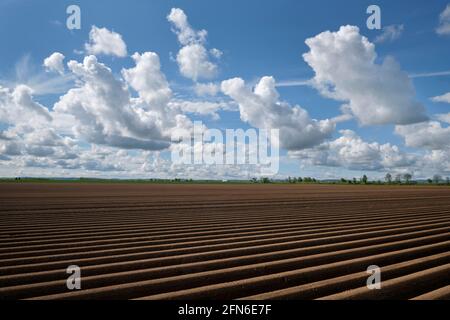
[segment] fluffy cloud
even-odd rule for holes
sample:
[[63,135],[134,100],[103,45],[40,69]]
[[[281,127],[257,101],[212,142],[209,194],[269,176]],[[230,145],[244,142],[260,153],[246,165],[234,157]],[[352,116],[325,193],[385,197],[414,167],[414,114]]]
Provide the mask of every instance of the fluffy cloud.
[[173,27],[173,32],[176,34],[181,45],[187,45],[193,43],[201,43],[205,42],[207,34],[207,30],[202,30],[198,31],[194,30],[189,23],[186,15],[182,9],[176,8],[172,8],[171,11],[167,17],[168,21],[172,23]]
[[423,166],[426,166],[430,172],[429,176],[436,173],[446,174],[450,174],[450,150],[432,150],[425,155],[423,159]]
[[65,56],[58,52],[56,52],[51,55],[45,59],[43,64],[48,71],[59,72],[57,73],[64,74],[64,66],[63,62],[65,58]]
[[397,169],[403,167],[409,167],[415,164],[417,160],[416,156],[408,155],[400,151],[397,146],[389,144],[380,144],[376,142],[369,143],[365,141],[354,132],[350,130],[341,130],[341,137],[329,142],[326,142],[314,148],[290,153],[291,157],[300,159],[302,163],[317,166],[341,167],[353,170],[382,170]]
[[0,154],[4,156],[16,156],[21,154],[22,153],[19,144],[13,141],[1,141],[0,144]]
[[7,88],[0,87],[0,122],[11,124],[20,123],[26,123],[35,121],[39,122],[52,120],[49,110],[44,106],[38,103],[33,100],[32,91],[28,86],[23,85],[19,85],[12,90]]
[[77,154],[67,154],[61,153],[61,149],[41,146],[37,145],[26,146],[27,150],[22,153],[15,155],[14,161],[6,160],[12,162],[8,164],[10,168],[20,168],[20,171],[30,172],[37,172],[33,169],[39,168],[37,176],[42,176],[42,172],[49,176],[72,176],[69,172],[73,172],[75,176],[90,176],[95,175],[95,172],[100,172],[103,174],[106,172],[120,172],[124,171],[122,151],[110,149],[106,152],[102,149],[94,145],[89,149],[83,149],[75,147]]
[[297,150],[314,146],[322,142],[331,136],[335,128],[335,123],[330,120],[326,120],[318,121],[310,118],[307,111],[298,106],[293,107],[285,102],[279,101],[279,95],[275,87],[275,80],[271,77],[263,77],[252,91],[241,78],[236,78],[224,81],[221,86],[223,93],[234,99],[239,106],[241,120],[250,124],[255,127],[263,129],[280,129],[281,146],[289,150]]
[[352,113],[362,125],[375,125],[392,123],[397,124],[409,124],[427,120],[423,105],[415,100],[415,91],[407,74],[401,70],[395,59],[387,57],[381,65],[375,63],[377,57],[374,45],[365,37],[360,35],[358,27],[352,26],[342,26],[338,32],[327,31],[305,41],[311,51],[303,55],[304,59],[315,71],[315,76],[312,83],[324,96],[347,102],[343,107],[343,111]]
[[374,42],[376,43],[380,43],[388,41],[393,41],[399,38],[402,34],[404,30],[404,26],[403,24],[401,25],[390,25],[385,27],[384,26],[381,34],[375,38]]
[[6,132],[8,140],[4,141],[0,141],[0,154],[8,156],[13,156],[18,161],[17,157],[23,157],[20,159],[28,159],[32,158],[36,161],[42,161],[42,158],[63,159],[74,159],[78,157],[74,151],[75,144],[74,140],[68,137],[64,137],[51,128],[42,123],[31,123],[29,124],[17,124],[8,128]]
[[47,157],[58,158],[68,158],[74,143],[70,138],[61,136],[51,127],[55,120],[53,116],[55,114],[50,111],[44,106],[34,101],[31,89],[24,85],[19,85],[12,90],[10,89],[0,88],[0,121],[7,126],[6,130],[0,133],[0,158],[4,161],[9,161],[16,162],[18,157],[33,157],[37,159]]
[[177,36],[179,42],[182,47],[178,53],[176,58],[180,71],[182,75],[195,81],[202,78],[205,79],[210,79],[216,76],[218,71],[218,66],[209,60],[211,54],[214,58],[220,58],[222,52],[217,49],[213,49],[210,53],[205,47],[207,32],[206,30],[197,31],[192,28],[189,23],[186,15],[183,10],[177,8],[173,8],[167,18],[173,27],[173,31]]
[[450,4],[448,4],[444,10],[440,15],[439,20],[439,25],[437,29],[436,30],[437,33],[441,35],[446,35],[450,34]]
[[441,123],[437,121],[430,121],[422,123],[404,126],[396,126],[395,132],[404,138],[407,146],[412,147],[429,149],[434,150],[439,150],[450,147],[450,127],[443,127]]
[[132,57],[137,65],[133,68],[122,70],[123,77],[132,88],[137,91],[140,97],[148,104],[153,107],[165,106],[171,98],[172,92],[166,79],[164,74],[161,71],[160,61],[158,55],[153,52],[147,52],[143,54],[135,53]]
[[[55,112],[72,115],[75,122],[73,130],[76,136],[86,139],[90,143],[102,144],[129,149],[146,149],[150,150],[161,149],[168,147],[167,137],[163,131],[167,121],[158,110],[149,110],[148,105],[138,99],[132,99],[124,84],[114,77],[110,69],[103,64],[98,62],[95,56],[87,56],[81,64],[73,60],[68,63],[69,68],[82,84],[79,88],[72,89],[57,102],[54,108]],[[139,88],[146,97],[151,97],[151,102],[157,96],[156,92],[151,93],[145,80],[139,81],[135,78],[140,68],[136,66],[132,71],[123,71],[133,78],[133,84]],[[172,123],[177,119],[171,119]],[[138,64],[142,61],[137,59]]]
[[88,54],[99,55],[99,54],[110,55],[120,57],[125,57],[127,54],[127,47],[120,34],[109,30],[105,28],[99,28],[93,25],[89,34],[89,43],[85,43],[85,48]]
[[191,44],[185,46],[181,48],[177,56],[177,61],[179,65],[180,71],[182,75],[195,81],[202,78],[206,79],[210,79],[215,77],[218,69],[216,64],[213,63],[208,60],[208,53],[204,46],[200,44]]

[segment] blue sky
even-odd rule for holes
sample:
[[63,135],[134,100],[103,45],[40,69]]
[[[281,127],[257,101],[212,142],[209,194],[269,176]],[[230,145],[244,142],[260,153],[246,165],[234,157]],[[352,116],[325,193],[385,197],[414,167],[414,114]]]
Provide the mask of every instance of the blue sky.
[[[65,55],[64,64],[71,60],[82,62],[89,53],[85,46],[94,26],[119,34],[126,45],[127,55],[122,57],[102,52],[96,54],[98,61],[108,66],[116,78],[123,82],[122,69],[132,69],[136,64],[130,56],[134,53],[155,52],[160,59],[160,71],[166,78],[172,92],[172,100],[221,102],[235,108],[231,110],[215,110],[220,117],[199,114],[189,114],[189,120],[203,120],[207,126],[221,129],[258,127],[257,121],[245,121],[237,108],[240,98],[220,91],[220,82],[237,77],[243,79],[249,88],[257,84],[263,76],[274,77],[280,102],[285,101],[293,108],[297,105],[308,112],[310,118],[319,120],[332,119],[342,114],[341,106],[352,99],[352,94],[341,88],[345,97],[341,99],[328,98],[314,85],[279,85],[287,82],[311,80],[321,67],[307,63],[302,55],[312,50],[304,41],[327,31],[337,34],[341,27],[347,25],[359,27],[358,39],[365,37],[373,44],[376,54],[375,67],[382,65],[386,57],[392,57],[400,66],[402,72],[410,76],[409,80],[414,90],[414,97],[407,96],[423,107],[430,121],[402,123],[388,119],[374,123],[365,123],[356,114],[345,121],[335,122],[335,128],[313,146],[306,148],[283,148],[281,175],[314,175],[320,177],[357,176],[368,171],[373,178],[381,177],[388,171],[401,173],[412,172],[419,178],[435,173],[450,175],[450,162],[447,123],[436,116],[450,114],[450,104],[445,98],[431,100],[450,92],[450,34],[436,30],[450,21],[445,12],[449,1],[365,1],[357,0],[335,1],[259,1],[253,0],[239,1],[104,1],[0,0],[0,38],[4,44],[0,50],[0,84],[13,92],[15,87],[22,83],[32,88],[32,98],[53,113],[55,104],[71,89],[81,85],[65,73],[70,80],[67,88],[50,90],[42,93],[32,87],[28,80],[41,74],[48,80],[53,76],[42,65],[44,60],[56,51]],[[8,139],[3,141],[3,158],[0,162],[0,175],[127,175],[139,174],[135,168],[115,171],[120,164],[100,164],[94,168],[105,167],[109,170],[88,170],[80,159],[69,165],[53,155],[36,157],[26,151],[34,140],[18,129],[21,125],[6,117],[5,112],[0,122],[0,128]],[[181,8],[193,30],[207,30],[207,38],[200,44],[206,49],[218,48],[222,53],[220,58],[208,57],[218,70],[214,76],[199,80],[183,75],[176,57],[185,44],[179,42],[167,17],[172,8]],[[84,136],[62,130],[60,124],[53,128],[62,140],[69,137],[76,146],[87,150],[96,144],[116,153],[120,148],[113,144],[93,142]],[[365,24],[369,15],[365,11],[370,4],[377,4],[381,9],[382,30],[369,30]],[[81,30],[66,29],[66,8],[74,3],[81,8]],[[386,143],[399,148],[396,156],[410,159],[395,164],[380,159],[391,156],[380,151]],[[194,91],[195,83],[209,83],[217,86],[219,92],[212,96],[200,97]],[[398,34],[379,42],[376,38],[387,32],[389,26],[397,28]],[[25,149],[19,152],[6,152],[14,139]],[[83,160],[93,164],[103,160],[89,152]],[[423,141],[412,135],[417,132],[430,133],[430,141]],[[126,151],[130,157],[143,151],[126,147]],[[397,112],[415,112],[407,106],[399,106]],[[395,109],[397,103],[386,100],[382,102]],[[139,95],[139,91],[131,85],[131,95]],[[353,138],[344,133],[340,130],[352,130]],[[422,127],[397,128],[403,124]],[[16,73],[21,67],[23,76],[18,79]],[[153,155],[146,155],[139,158],[144,162]],[[311,159],[312,154],[328,160]],[[65,75],[55,76],[60,84]],[[319,154],[317,148],[326,150],[326,154]],[[424,163],[437,162],[424,169]],[[377,95],[377,88],[367,92]],[[390,77],[390,71],[379,77]],[[167,158],[167,151],[162,150],[163,157]],[[156,167],[149,174],[160,171]],[[275,123],[284,123],[278,117]]]

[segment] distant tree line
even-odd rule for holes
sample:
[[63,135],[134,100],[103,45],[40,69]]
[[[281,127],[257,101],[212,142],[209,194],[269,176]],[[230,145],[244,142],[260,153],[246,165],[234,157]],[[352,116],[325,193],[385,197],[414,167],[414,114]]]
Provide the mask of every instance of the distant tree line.
[[[315,183],[349,184],[359,185],[374,184],[405,185],[418,184],[418,182],[413,179],[413,173],[408,173],[398,174],[392,175],[391,173],[387,173],[384,178],[384,181],[380,180],[376,180],[370,181],[367,175],[364,174],[362,177],[358,178],[355,177],[350,179],[342,178],[339,180],[317,180],[316,178],[308,177],[289,177],[284,180],[274,180],[266,177],[256,178],[252,178],[249,182],[262,184],[277,183],[302,184]],[[427,184],[446,185],[450,185],[450,178],[448,177],[444,179],[441,175],[436,174],[431,178],[426,180]]]
[[[417,182],[412,179],[413,175],[409,173],[395,175],[395,177],[393,180],[393,176],[389,173],[387,173],[385,177],[385,182],[388,184],[416,184]],[[447,176],[444,180],[441,175],[437,174],[436,174],[431,178],[427,179],[427,183],[430,184],[436,184],[438,185],[443,184],[450,185],[450,178],[448,177]]]
[[431,178],[426,181],[430,184],[443,184],[450,185],[450,178],[448,177],[445,178],[445,181],[441,175],[436,174]]
[[385,182],[388,184],[414,184],[417,182],[412,180],[413,176],[411,173],[400,174],[396,174],[394,178],[391,173],[387,173],[385,177]]
[[253,183],[259,183],[263,184],[274,183],[278,183],[283,182],[291,184],[310,183],[317,183],[321,182],[314,178],[308,177],[289,177],[284,181],[280,180],[276,180],[270,179],[266,177],[262,177],[260,178],[252,178],[250,181]]

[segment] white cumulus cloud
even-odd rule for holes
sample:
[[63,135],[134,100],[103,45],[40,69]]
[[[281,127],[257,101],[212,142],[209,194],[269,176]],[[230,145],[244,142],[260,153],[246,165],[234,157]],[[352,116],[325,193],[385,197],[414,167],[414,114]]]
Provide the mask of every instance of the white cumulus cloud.
[[335,123],[330,120],[323,120],[319,121],[310,118],[307,111],[298,106],[293,107],[289,104],[279,100],[279,95],[275,87],[275,80],[271,77],[263,77],[253,90],[245,84],[244,80],[237,78],[223,81],[221,87],[223,93],[229,96],[238,103],[240,111],[241,120],[250,124],[255,127],[263,129],[280,129],[281,146],[289,150],[297,150],[314,146],[322,142],[331,136],[335,128]]
[[199,79],[210,79],[215,77],[217,73],[218,69],[217,65],[213,63],[208,60],[208,53],[204,46],[200,44],[191,44],[185,46],[181,48],[177,56],[177,62],[178,62],[180,71],[182,75],[195,81]]
[[93,25],[89,34],[89,43],[85,43],[85,48],[88,54],[99,55],[99,54],[116,56],[119,57],[125,57],[127,54],[127,48],[125,43],[123,40],[121,35],[113,31],[111,31],[106,28],[99,28]]
[[207,30],[202,30],[198,31],[192,28],[184,11],[178,8],[173,8],[167,17],[167,19],[172,25],[172,30],[177,36],[179,42],[182,47],[179,51],[176,58],[181,74],[185,77],[196,81],[200,79],[210,79],[215,77],[218,72],[218,65],[210,61],[210,55],[216,58],[221,58],[222,52],[215,48],[210,51],[207,50],[205,46],[207,34]]
[[[70,61],[68,65],[70,69],[83,85],[78,88],[73,88],[56,103],[54,108],[55,112],[67,115],[71,115],[74,119],[74,125],[73,130],[77,137],[85,139],[91,143],[106,145],[127,149],[138,149],[155,150],[167,148],[169,136],[163,132],[176,122],[177,116],[166,117],[158,110],[150,110],[149,106],[139,99],[132,99],[127,89],[123,83],[114,77],[110,69],[106,66],[98,62],[95,56],[87,56],[81,64],[75,61]],[[143,90],[149,90],[149,87],[138,87]],[[150,92],[144,92],[150,96]]]
[[152,107],[156,107],[165,106],[169,101],[172,95],[172,92],[167,81],[165,76],[161,71],[160,61],[158,55],[153,52],[147,52],[143,54],[135,53],[132,57],[137,65],[133,68],[122,70],[122,74],[129,85],[138,92],[141,98]]
[[14,124],[21,123],[29,123],[47,121],[51,121],[52,119],[50,112],[47,108],[39,103],[34,101],[32,94],[33,93],[32,89],[25,85],[18,85],[12,90],[8,88],[4,88],[0,86],[0,121],[4,123]]
[[44,64],[45,68],[49,71],[57,72],[61,74],[64,74],[64,66],[63,62],[65,58],[65,56],[59,52],[55,52],[44,60]]
[[406,145],[410,147],[430,149],[433,150],[439,150],[444,149],[450,147],[450,127],[443,127],[441,123],[437,121],[431,121],[427,122],[402,126],[396,126],[395,131],[398,135],[402,136],[405,140]]
[[381,65],[376,63],[377,55],[375,51],[375,46],[359,33],[359,28],[355,26],[342,26],[338,32],[327,31],[305,41],[311,51],[303,55],[304,59],[313,69],[315,73],[312,83],[323,95],[347,103],[342,107],[345,112],[351,112],[363,125],[398,124],[409,124],[427,120],[424,106],[415,99],[415,90],[407,74],[401,70],[399,65],[392,57],[387,57]]
[[314,148],[290,153],[290,157],[298,158],[303,163],[316,166],[341,167],[352,170],[382,170],[397,169],[403,167],[409,167],[415,164],[418,159],[414,156],[406,154],[400,151],[398,147],[389,143],[383,144],[376,142],[366,142],[353,131],[349,130],[340,130],[341,136],[335,140],[324,143]]

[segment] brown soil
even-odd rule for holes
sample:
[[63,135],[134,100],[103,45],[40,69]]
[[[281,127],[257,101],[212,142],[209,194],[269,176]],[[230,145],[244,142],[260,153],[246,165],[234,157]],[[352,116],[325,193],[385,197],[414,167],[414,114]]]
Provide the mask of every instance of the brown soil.
[[[0,299],[303,299],[450,299],[450,188],[436,187],[297,185],[199,185],[36,183],[0,183]],[[69,291],[66,285],[66,268],[71,265],[81,266],[81,290]],[[382,289],[368,290],[366,268],[375,264],[381,268]]]

